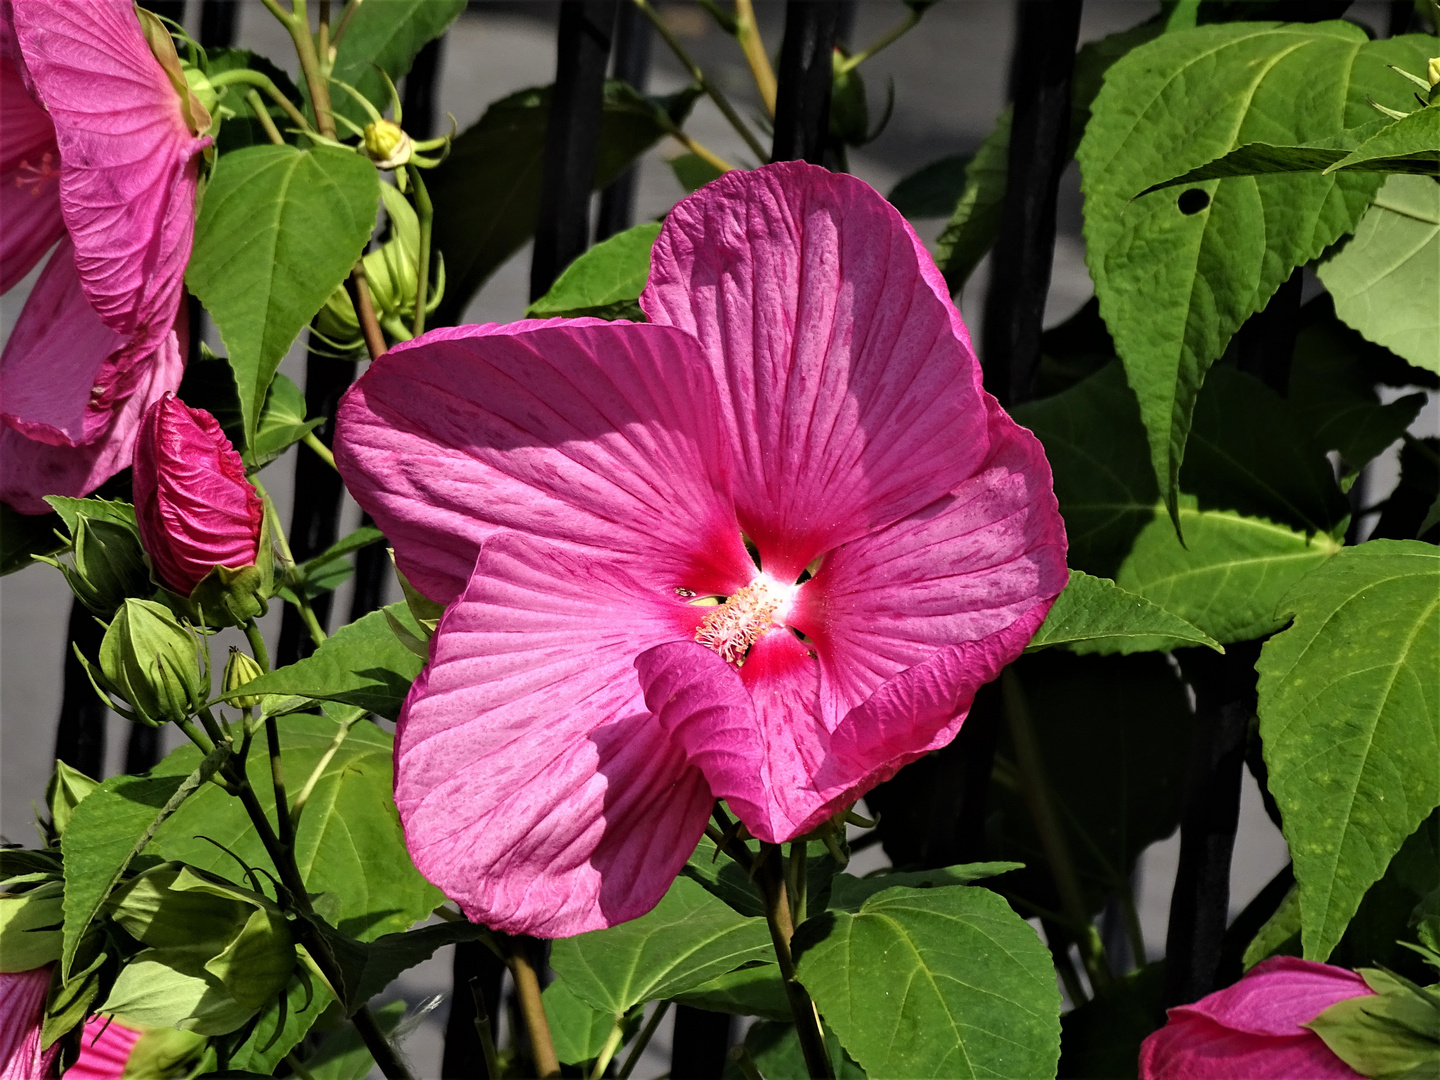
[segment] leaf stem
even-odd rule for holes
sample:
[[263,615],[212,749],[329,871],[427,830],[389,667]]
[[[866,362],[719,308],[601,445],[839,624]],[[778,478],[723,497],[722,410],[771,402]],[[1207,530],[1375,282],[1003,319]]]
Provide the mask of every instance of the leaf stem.
[[371,360],[378,359],[386,350],[385,340],[374,309],[362,260],[358,260],[346,282],[346,288],[357,316]]
[[654,1011],[634,1043],[618,1075],[616,1080],[628,1080],[654,1035],[670,1006],[671,1002],[663,1000]]
[[286,791],[277,722],[274,716],[267,715],[264,720],[270,765],[272,786],[274,792],[279,839],[282,846],[288,851],[294,851],[295,834]]
[[846,74],[898,40],[920,23],[922,15],[912,10],[904,20],[866,48],[836,63],[836,74]]
[[[304,115],[275,85],[272,80],[262,73],[245,68],[218,73],[210,79],[212,86],[222,87],[231,84],[244,84],[263,92],[275,102],[302,131],[310,131],[310,125]],[[262,107],[255,110],[262,123],[266,124],[268,131],[274,129],[267,110]]]
[[764,896],[766,917],[787,997],[809,1076],[814,1080],[834,1080],[834,1074],[815,1005],[799,980],[791,948],[794,929],[782,865],[783,853],[780,844],[763,844],[755,876]]
[[711,83],[697,63],[691,58],[648,0],[633,0],[633,1],[693,79],[710,98],[735,130],[742,138],[761,164],[769,162],[770,157],[721,91]]
[[253,656],[263,672],[269,672],[270,666],[268,651],[262,634],[256,621],[252,618],[247,620],[244,626],[244,631]]
[[602,1080],[606,1070],[622,1042],[624,1030],[624,1014],[618,1014],[615,1018],[605,1043],[595,1061],[589,1076],[589,1080]]
[[526,937],[506,938],[506,961],[514,981],[516,998],[528,1033],[536,1076],[543,1080],[560,1075],[560,1069],[544,1009],[538,978],[528,953],[534,940]]
[[1001,676],[1005,714],[1015,748],[1022,794],[1029,810],[1059,894],[1064,918],[1070,924],[1092,985],[1097,991],[1112,981],[1098,934],[1088,916],[1074,861],[1057,814],[1022,686],[1012,667],[1007,667]]
[[774,116],[776,107],[777,81],[758,28],[752,0],[735,0],[736,12],[736,35],[750,67],[757,87],[769,115]]
[[294,800],[291,812],[293,821],[297,823],[304,808],[316,785],[354,725],[358,722],[358,718],[343,725],[319,760]]
[[405,167],[414,188],[414,199],[419,225],[419,244],[415,308],[413,334],[417,337],[424,332],[427,302],[429,269],[431,254],[433,215],[433,205],[418,168],[412,163]]
[[273,145],[284,145],[284,139],[270,117],[258,92],[251,88],[245,95],[246,99]]
[[204,733],[197,729],[193,721],[189,719],[177,720],[177,725],[182,731],[206,756],[215,749],[214,744]]
[[306,0],[293,0],[291,17],[283,20],[293,41],[310,96],[318,130],[321,135],[331,139],[336,139],[335,121],[332,114],[329,90],[312,35],[309,28]]
[[296,606],[300,613],[314,644],[318,647],[327,640],[327,636],[320,624],[307,598],[297,592],[298,602]]

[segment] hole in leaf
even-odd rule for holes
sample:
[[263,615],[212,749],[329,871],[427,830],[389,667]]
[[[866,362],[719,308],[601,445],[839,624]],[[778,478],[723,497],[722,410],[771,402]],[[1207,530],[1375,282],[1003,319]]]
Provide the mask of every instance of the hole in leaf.
[[1192,215],[1204,210],[1210,203],[1210,195],[1200,188],[1191,188],[1180,194],[1178,201],[1178,207],[1183,214]]

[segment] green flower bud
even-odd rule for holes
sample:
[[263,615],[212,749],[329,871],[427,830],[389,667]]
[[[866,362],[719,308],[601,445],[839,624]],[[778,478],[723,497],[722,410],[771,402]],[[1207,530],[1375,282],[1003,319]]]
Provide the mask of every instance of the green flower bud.
[[102,518],[92,518],[82,514],[77,519],[71,547],[72,565],[52,559],[45,560],[61,569],[76,597],[91,611],[102,618],[110,618],[127,597],[148,595],[154,591],[137,532],[133,527]]
[[122,1079],[148,1077],[180,1077],[196,1075],[206,1070],[200,1067],[213,1053],[209,1048],[207,1038],[195,1032],[163,1027],[146,1031],[134,1044],[127,1059]]
[[400,126],[391,121],[382,118],[362,128],[362,137],[365,153],[380,169],[394,169],[404,165],[411,157],[412,141]]
[[829,121],[829,132],[831,137],[848,146],[861,146],[870,140],[868,106],[864,83],[858,70],[843,70],[841,66],[844,58],[838,50],[833,55],[835,71],[833,79]]
[[1433,57],[1428,60],[1427,69],[1427,79],[1431,87],[1433,88],[1440,84],[1440,57]]
[[150,601],[127,599],[117,612],[100,646],[99,665],[102,687],[129,703],[137,721],[153,726],[187,719],[204,702],[208,685],[195,632],[178,622],[164,605]]
[[[228,697],[231,693],[264,674],[263,670],[254,659],[236,647],[232,646],[222,678],[222,693]],[[261,695],[246,695],[230,698],[230,703],[241,709],[257,707],[261,701]]]
[[185,81],[190,91],[208,113],[213,115],[218,101],[218,93],[214,88],[203,71],[182,62],[182,70]]
[[63,761],[57,761],[55,772],[46,788],[46,801],[50,812],[52,833],[57,840],[63,835],[75,808],[86,797],[99,787],[98,783],[83,773],[69,766]]

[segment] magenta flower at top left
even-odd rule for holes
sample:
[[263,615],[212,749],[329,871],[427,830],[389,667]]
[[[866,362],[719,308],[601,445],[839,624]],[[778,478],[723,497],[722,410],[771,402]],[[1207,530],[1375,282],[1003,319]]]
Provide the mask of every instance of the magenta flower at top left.
[[177,91],[146,43],[133,6],[126,0],[89,0],[84,4],[15,0],[0,5],[0,188],[6,225],[0,237],[0,291],[7,291],[28,274],[53,247],[0,358],[0,498],[22,513],[45,512],[44,495],[84,495],[130,464],[140,417],[150,403],[179,384],[183,368],[177,321],[193,235],[200,155],[210,139],[189,129]]

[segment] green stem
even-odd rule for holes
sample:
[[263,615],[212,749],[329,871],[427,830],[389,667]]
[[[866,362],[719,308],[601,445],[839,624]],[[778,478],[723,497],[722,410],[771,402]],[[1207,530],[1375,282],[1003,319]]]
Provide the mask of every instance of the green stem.
[[346,289],[357,317],[371,359],[375,360],[386,351],[385,341],[374,308],[362,259],[357,261],[346,283]]
[[247,101],[273,145],[283,145],[284,141],[263,103],[257,91],[250,89],[245,96]]
[[475,1027],[481,1043],[483,1061],[485,1066],[487,1080],[502,1080],[502,1074],[494,1039],[490,1018],[482,994],[479,990],[477,978],[471,977],[469,987],[475,1006]]
[[1021,787],[1060,897],[1064,919],[1071,925],[1092,985],[1097,991],[1112,981],[1099,936],[1088,916],[1073,857],[1057,814],[1036,735],[1031,722],[1023,689],[1012,666],[1001,674],[1005,714],[1015,748]]
[[326,641],[327,637],[307,599],[297,593],[297,607],[314,643],[317,647]]
[[315,1080],[314,1076],[303,1064],[296,1056],[293,1052],[288,1052],[284,1059],[285,1063],[299,1080]]
[[763,844],[755,877],[764,894],[766,916],[779,968],[809,1076],[814,1080],[834,1080],[835,1076],[823,1035],[816,1007],[799,980],[791,948],[794,927],[781,863],[783,855],[780,845]]
[[[310,131],[310,126],[303,114],[275,85],[266,75],[245,67],[215,74],[210,80],[212,86],[221,87],[232,84],[243,84],[263,92],[275,102],[302,131]],[[256,108],[257,115],[267,127],[267,131],[273,130],[273,123],[268,114],[268,110]]]
[[805,919],[807,876],[806,869],[807,845],[803,840],[791,841],[786,870],[786,881],[793,925],[800,925]]
[[266,716],[264,721],[266,733],[280,842],[287,851],[293,851],[295,836],[284,779],[280,744],[276,717]]
[[294,800],[291,812],[293,822],[298,824],[301,814],[314,788],[358,719],[342,725],[319,760]]
[[777,90],[777,80],[759,32],[753,6],[753,0],[736,0],[736,35],[752,72],[756,85],[767,111],[772,118],[775,114]]
[[428,278],[431,253],[433,215],[433,206],[419,169],[412,163],[406,168],[414,188],[414,199],[419,225],[419,264],[417,270],[417,286],[413,333],[417,337],[424,332],[428,291]]
[[656,1008],[635,1041],[618,1075],[616,1080],[628,1080],[663,1019],[667,1013],[670,1005],[670,1001],[663,1001]]
[[560,1067],[544,1010],[538,978],[529,956],[532,939],[522,937],[509,939],[507,953],[507,963],[513,979],[516,999],[529,1037],[533,1065],[540,1080],[560,1076]]
[[750,131],[728,100],[707,78],[697,63],[691,58],[648,0],[632,0],[706,95],[710,97],[730,124],[742,138],[761,164],[768,163],[769,155]]
[[193,721],[189,719],[177,721],[177,725],[188,738],[206,755],[214,750],[214,743],[203,733],[196,728]]
[[208,707],[201,709],[198,715],[207,735],[217,745],[227,740],[225,733]]
[[906,19],[865,49],[836,63],[836,74],[846,74],[898,40],[921,22],[921,15],[912,11]]
[[252,652],[253,657],[264,673],[270,671],[270,663],[267,648],[262,634],[255,620],[252,618],[247,620],[244,626],[244,631]]
[[320,134],[331,139],[336,139],[336,130],[331,108],[329,89],[308,23],[306,0],[293,0],[293,13],[286,25],[293,41],[310,96],[313,109]]
[[301,441],[331,468],[336,470],[336,465],[333,453],[312,431],[307,431]]
[[606,1070],[621,1044],[623,1037],[623,1026],[624,1016],[621,1014],[616,1016],[610,1032],[600,1052],[595,1061],[589,1076],[589,1080],[602,1080]]

